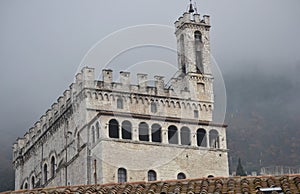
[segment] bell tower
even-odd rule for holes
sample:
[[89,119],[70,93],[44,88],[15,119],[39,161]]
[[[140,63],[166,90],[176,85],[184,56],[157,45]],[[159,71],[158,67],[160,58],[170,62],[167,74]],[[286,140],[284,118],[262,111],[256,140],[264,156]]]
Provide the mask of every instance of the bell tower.
[[210,52],[210,39],[209,35],[210,27],[210,21],[209,16],[205,15],[201,18],[192,2],[190,0],[189,10],[182,15],[175,23],[176,32],[175,32],[177,40],[178,60],[179,69],[183,75],[200,74],[207,75],[211,75]]

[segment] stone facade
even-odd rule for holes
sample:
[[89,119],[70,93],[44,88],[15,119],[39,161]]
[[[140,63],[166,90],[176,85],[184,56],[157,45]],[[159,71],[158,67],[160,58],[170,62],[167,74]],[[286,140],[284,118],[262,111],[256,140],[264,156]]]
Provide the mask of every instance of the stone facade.
[[178,56],[180,75],[171,79],[170,86],[166,87],[163,76],[155,76],[155,85],[150,87],[147,83],[147,74],[137,74],[137,85],[130,83],[130,72],[120,72],[120,83],[113,82],[113,71],[105,69],[102,72],[103,80],[95,80],[93,68],[85,67],[76,76],[76,80],[39,120],[22,138],[17,139],[13,146],[13,162],[15,169],[15,189],[82,184],[160,180],[164,180],[180,178],[195,178],[211,176],[228,176],[228,164],[225,125],[212,123],[212,118],[214,101],[213,88],[213,79],[210,60],[209,16],[204,16],[201,21],[199,14],[185,13],[175,24],[178,47]]

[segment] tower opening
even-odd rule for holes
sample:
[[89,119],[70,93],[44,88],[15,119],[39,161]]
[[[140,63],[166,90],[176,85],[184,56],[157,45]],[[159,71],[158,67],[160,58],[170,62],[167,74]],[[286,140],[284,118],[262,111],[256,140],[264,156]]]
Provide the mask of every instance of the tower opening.
[[184,40],[184,36],[183,33],[180,37],[180,54],[179,52],[180,59],[181,69],[183,74],[186,74],[186,66],[185,62],[186,64],[185,60],[186,62],[185,55],[185,49]]
[[195,31],[194,35],[195,41],[195,49],[196,65],[196,72],[199,73],[203,74],[204,73],[203,66],[203,56],[202,52],[203,48],[202,35],[200,32],[201,31]]

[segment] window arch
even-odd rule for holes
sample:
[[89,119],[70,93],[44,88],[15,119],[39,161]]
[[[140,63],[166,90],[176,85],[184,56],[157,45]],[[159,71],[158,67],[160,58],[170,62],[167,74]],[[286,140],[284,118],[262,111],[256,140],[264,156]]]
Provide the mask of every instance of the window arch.
[[118,97],[117,100],[117,108],[119,109],[123,109],[123,99],[120,97]]
[[149,128],[147,123],[143,122],[142,121],[139,125],[139,140],[142,141],[149,141]]
[[48,169],[47,164],[44,164],[43,169],[44,183],[47,183],[48,177]]
[[96,124],[96,133],[98,140],[100,137],[100,125],[98,121]]
[[92,143],[95,143],[95,129],[93,125],[92,127],[92,131],[91,129],[92,135]]
[[119,138],[119,125],[117,120],[113,119],[112,118],[109,122],[109,137],[112,138]]
[[180,133],[181,141],[181,145],[189,145],[191,144],[190,135],[190,129],[187,127],[182,127]]
[[209,133],[209,137],[210,147],[213,148],[220,148],[219,141],[219,135],[218,131],[217,131],[213,129],[213,131],[212,129]]
[[156,181],[157,180],[157,176],[155,171],[153,170],[149,170],[148,173],[148,181]]
[[206,147],[207,147],[206,133],[205,129],[201,128],[200,127],[197,131],[197,146]]
[[127,182],[127,173],[126,169],[122,168],[119,168],[118,171],[118,182],[120,183]]
[[34,189],[35,187],[35,177],[33,175],[31,178],[31,188]]
[[157,111],[157,104],[155,102],[151,102],[150,107],[151,107],[151,111],[152,113],[156,113]]
[[186,179],[186,175],[183,173],[181,172],[177,174],[177,179]]
[[55,175],[55,170],[56,170],[55,166],[56,166],[55,158],[53,155],[51,158],[51,177],[54,177]]
[[24,184],[24,189],[28,190],[26,189],[28,189],[28,183],[26,181]]
[[161,142],[161,126],[158,124],[153,124],[151,127],[151,134],[152,142]]
[[132,139],[132,126],[131,122],[127,121],[123,121],[122,124],[122,139]]
[[195,47],[196,63],[197,73],[204,73],[203,70],[203,59],[202,52],[203,48],[202,35],[200,32],[201,31],[195,31],[194,35],[195,41]]
[[170,144],[178,144],[178,131],[176,126],[172,125],[168,127],[168,140]]

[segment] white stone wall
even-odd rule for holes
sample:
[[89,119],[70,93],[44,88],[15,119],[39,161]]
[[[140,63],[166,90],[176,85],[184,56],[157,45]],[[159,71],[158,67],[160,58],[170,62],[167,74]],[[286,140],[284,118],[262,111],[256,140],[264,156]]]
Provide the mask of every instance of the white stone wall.
[[98,180],[99,183],[117,182],[117,172],[118,168],[125,168],[127,171],[127,181],[147,181],[147,172],[150,170],[154,170],[157,174],[157,180],[167,180],[176,179],[178,173],[183,172],[187,178],[192,178],[207,177],[208,175],[219,176],[228,176],[227,151],[213,150],[195,147],[170,145],[152,145],[149,143],[132,143],[120,140],[121,141],[104,141],[96,147],[94,152],[96,156],[97,150],[102,150],[102,155],[101,159],[103,167],[103,178]]

